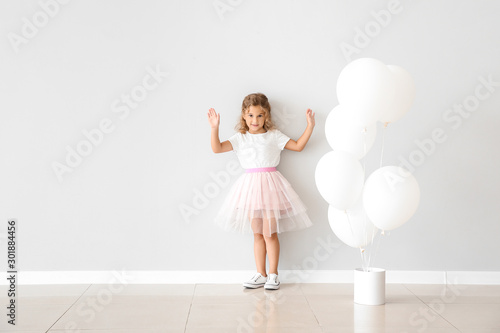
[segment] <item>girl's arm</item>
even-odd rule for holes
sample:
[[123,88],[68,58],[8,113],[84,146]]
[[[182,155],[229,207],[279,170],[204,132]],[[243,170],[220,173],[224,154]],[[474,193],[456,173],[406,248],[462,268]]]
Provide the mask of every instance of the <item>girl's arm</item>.
[[284,148],[294,151],[298,151],[299,152],[303,150],[312,134],[314,126],[315,126],[315,118],[314,120],[315,113],[313,113],[311,109],[306,110],[307,126],[304,132],[300,138],[296,141],[290,139],[287,143]]
[[220,114],[217,114],[213,108],[210,108],[208,114],[208,120],[211,127],[211,146],[214,153],[220,153],[227,152],[233,150],[231,143],[227,140],[221,143],[219,138],[219,134]]

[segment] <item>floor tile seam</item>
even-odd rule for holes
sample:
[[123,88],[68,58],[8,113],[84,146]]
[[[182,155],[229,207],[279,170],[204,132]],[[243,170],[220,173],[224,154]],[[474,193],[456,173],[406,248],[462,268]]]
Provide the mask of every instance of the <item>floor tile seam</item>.
[[[383,304],[388,304],[392,305],[396,304],[407,304],[422,305],[426,303],[422,301],[422,300],[417,297],[415,297],[419,300],[401,302],[391,301],[387,301],[387,296],[386,298],[386,302]],[[305,296],[309,303],[309,301],[311,301],[316,303],[325,301],[325,300],[321,299],[318,299],[319,297],[334,296],[336,295],[305,295]],[[354,304],[354,299],[352,295],[351,296],[348,301],[346,300],[331,301],[327,300],[326,301],[327,302],[331,302],[328,304]]]
[[193,291],[191,296],[191,300],[189,306],[188,313],[187,313],[185,322],[184,327],[184,331],[182,332],[186,333],[191,312],[192,307],[193,305],[193,301],[196,293],[196,289],[198,285],[198,284],[195,283],[194,286]]
[[450,325],[458,331],[460,332],[460,330],[454,325],[440,314],[433,309],[426,303],[417,295],[409,289],[406,285],[407,284],[402,284],[404,287],[418,299],[422,302],[421,303],[431,310],[434,313],[441,318]]
[[208,302],[194,302],[190,304],[193,306],[204,306],[209,305],[220,306],[224,306],[233,305],[233,306],[245,304],[254,304],[251,302],[247,301],[243,301],[225,302],[210,302],[206,301]]
[[[443,302],[438,304],[451,305],[455,305],[453,304],[462,305],[500,305],[500,302],[493,303],[487,302],[459,302],[453,301],[455,302],[449,303]],[[433,303],[430,301],[428,302],[424,302],[425,304],[429,303]]]
[[82,293],[61,315],[55,321],[45,332],[46,333],[48,333],[52,327],[54,327],[61,318],[77,303],[85,294],[92,286],[94,284],[90,284]]
[[[217,305],[224,305],[245,304],[249,304],[249,300],[251,300],[252,305],[255,301],[270,301],[266,298],[260,299],[252,299],[248,296],[235,295],[231,295],[227,297],[235,297],[240,298],[243,300],[229,301],[225,301],[216,302]],[[214,304],[214,302],[204,301],[199,301],[193,300],[192,305],[201,305]],[[300,297],[302,298],[296,302],[299,302],[306,301],[306,302],[309,307],[309,304],[305,295],[285,295],[284,294],[285,300],[287,296],[293,296]],[[218,297],[214,295],[209,297]],[[272,301],[274,303],[280,304],[280,303]],[[201,296],[196,296],[199,297]]]
[[303,291],[302,286],[305,284],[303,283],[294,283],[288,284],[287,282],[287,285],[291,285],[290,289],[291,288],[294,288],[296,286],[300,291],[301,295],[305,296],[304,289]]
[[303,288],[300,288],[302,292],[304,297],[306,300],[308,306],[311,312],[312,313],[317,324],[321,329],[323,332],[323,328],[322,328],[320,323],[315,312],[312,307],[307,296],[302,289]]
[[[150,297],[151,295],[142,295],[143,299],[132,299],[134,298],[126,299],[122,298],[124,297],[119,298],[113,297],[111,301],[108,303],[119,304],[123,304],[132,303],[132,302],[136,304],[147,303],[191,303],[192,301],[192,297],[190,296],[186,296],[185,295],[186,299],[168,299],[169,296],[165,296],[165,298],[158,299],[156,296]],[[54,304],[63,304],[61,303],[51,303]],[[49,304],[47,303],[43,303],[43,302],[39,304]],[[87,295],[91,297],[93,296],[91,295]],[[66,304],[68,303],[63,303]]]
[[419,298],[428,309],[441,318],[450,325],[458,331],[461,332],[460,329],[453,324],[446,318],[436,311],[428,304],[424,302],[417,296],[417,298]]
[[206,294],[192,295],[196,298],[205,297],[231,297],[235,296],[242,297],[247,297],[255,294],[259,294],[265,290],[263,288],[249,289],[251,290],[250,292],[244,291],[244,287],[242,287],[242,289],[241,293],[235,293],[237,292],[236,290],[234,294],[219,294],[221,293]]
[[[338,329],[353,329],[352,325],[326,325],[322,326],[319,326],[323,329],[329,329],[333,328]],[[406,330],[410,328],[409,327],[405,325],[398,325],[394,326],[391,326],[383,327],[385,330],[385,328],[389,328],[392,330],[400,329],[402,332],[406,332]],[[368,329],[379,329],[383,328],[378,325],[369,325],[361,327],[363,330]],[[442,329],[439,327],[434,327],[430,328],[427,328],[424,332],[430,329]],[[453,327],[454,328],[455,328],[457,333],[463,333],[462,331],[457,328]]]
[[[298,329],[319,328],[323,329],[323,326],[317,325],[307,325],[303,326],[289,325],[285,324],[285,325],[270,326],[268,327],[274,329],[279,328],[281,329],[285,328],[294,329],[300,328]],[[233,329],[235,325],[218,325],[214,326],[198,325],[194,325],[196,326],[191,326],[188,328],[193,329],[209,328],[216,329]],[[346,326],[344,327],[340,327],[343,328],[351,328],[350,326]],[[330,326],[325,326],[328,327]]]
[[401,284],[414,296],[423,304],[427,305],[419,296],[410,289],[408,288],[406,284]]
[[[438,297],[443,295],[420,295],[420,296],[410,290],[406,285],[407,284],[402,284],[406,289],[423,303],[427,305],[430,301],[428,302],[423,300],[421,297]],[[486,304],[491,305],[500,304],[500,302],[492,302],[494,303],[486,302],[480,302],[476,303],[466,302],[468,303],[454,301],[453,304]],[[487,298],[490,297],[492,298],[496,296],[473,296],[475,295],[470,296],[466,296],[460,295],[462,296],[457,296],[457,300],[461,297],[483,297]]]

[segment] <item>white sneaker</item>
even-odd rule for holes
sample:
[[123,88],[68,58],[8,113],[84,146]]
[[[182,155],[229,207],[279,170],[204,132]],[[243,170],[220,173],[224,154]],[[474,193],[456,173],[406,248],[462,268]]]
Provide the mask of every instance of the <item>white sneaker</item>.
[[243,283],[243,285],[244,287],[253,289],[262,287],[266,284],[267,278],[262,276],[260,273],[256,273],[251,279]]
[[280,283],[277,274],[269,274],[267,280],[267,281],[264,286],[265,289],[268,290],[275,290],[279,289]]

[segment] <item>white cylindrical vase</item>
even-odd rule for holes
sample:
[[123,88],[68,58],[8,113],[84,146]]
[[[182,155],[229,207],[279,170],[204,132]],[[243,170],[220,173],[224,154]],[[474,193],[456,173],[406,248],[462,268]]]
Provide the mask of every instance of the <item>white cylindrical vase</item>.
[[354,272],[354,302],[358,304],[369,305],[380,305],[385,304],[385,270],[378,268],[369,268],[366,272],[361,268],[356,268]]

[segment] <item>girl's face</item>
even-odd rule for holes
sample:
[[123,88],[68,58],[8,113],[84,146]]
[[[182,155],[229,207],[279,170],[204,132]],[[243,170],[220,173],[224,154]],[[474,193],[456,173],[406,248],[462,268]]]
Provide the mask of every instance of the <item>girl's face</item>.
[[265,133],[266,131],[263,126],[264,126],[266,118],[266,114],[264,110],[259,106],[250,106],[246,112],[244,118],[251,134]]

